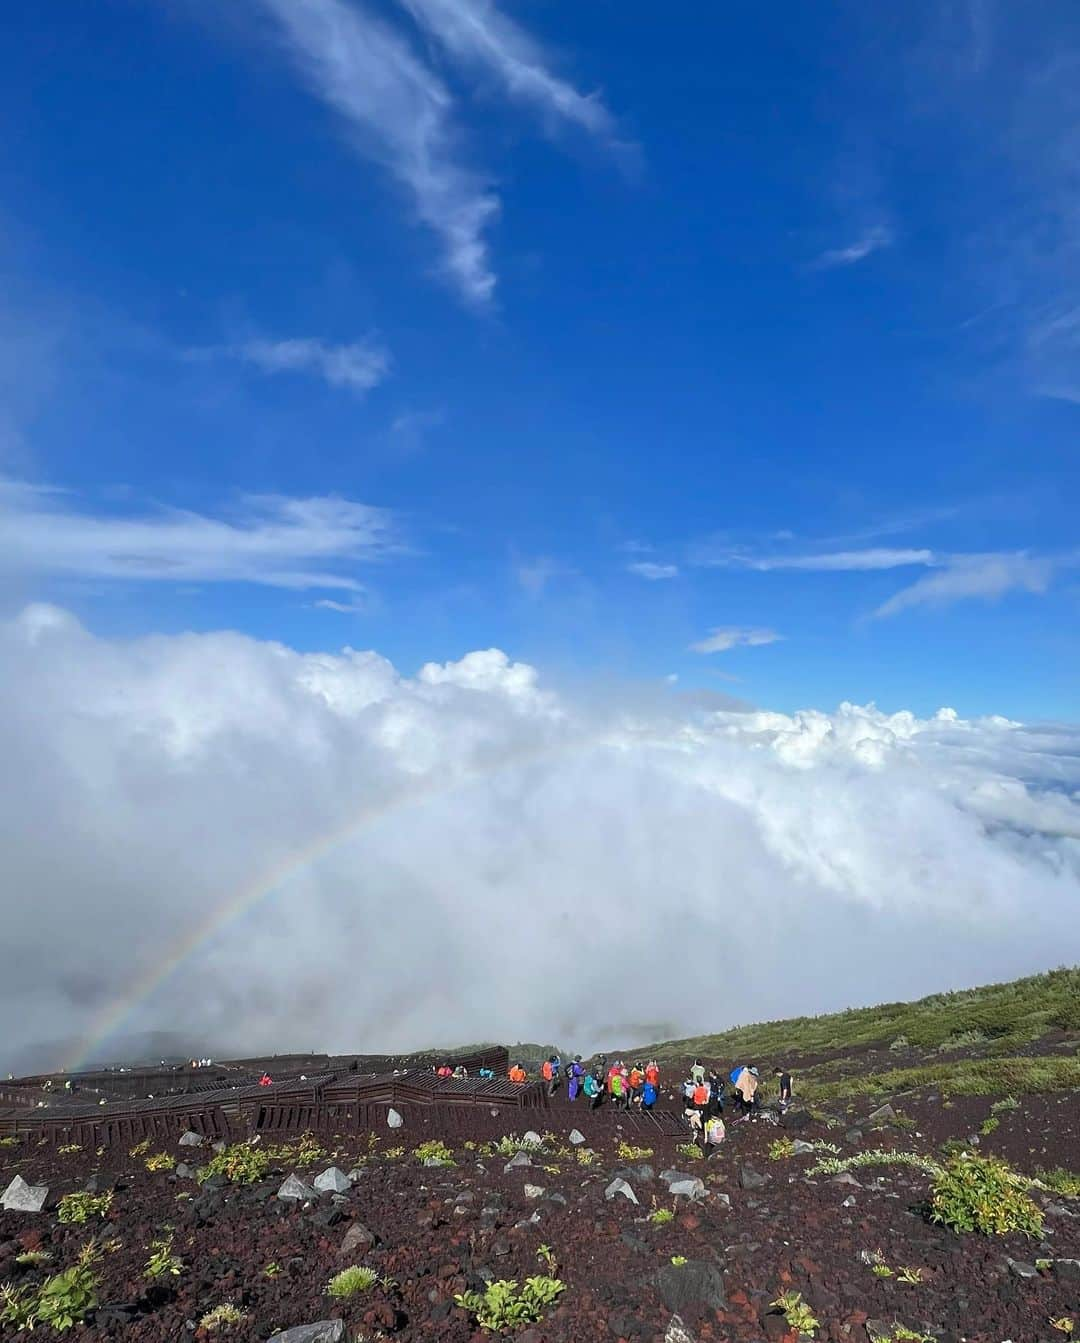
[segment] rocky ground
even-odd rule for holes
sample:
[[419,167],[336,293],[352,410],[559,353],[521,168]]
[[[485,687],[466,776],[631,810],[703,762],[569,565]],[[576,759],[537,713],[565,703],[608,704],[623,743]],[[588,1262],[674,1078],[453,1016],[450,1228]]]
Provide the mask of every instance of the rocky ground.
[[[274,1332],[331,1318],[344,1322],[325,1337],[466,1340],[483,1337],[453,1297],[493,1278],[521,1280],[546,1270],[539,1247],[548,1246],[566,1290],[542,1321],[517,1336],[527,1343],[594,1343],[598,1340],[794,1341],[795,1335],[770,1304],[785,1290],[799,1291],[820,1322],[817,1337],[840,1343],[896,1336],[898,1324],[948,1343],[1066,1339],[1061,1321],[1072,1317],[1080,1337],[1080,1199],[1035,1191],[1046,1215],[1043,1237],[959,1235],[926,1220],[927,1175],[906,1165],[880,1165],[837,1177],[807,1175],[820,1153],[773,1158],[768,1149],[784,1133],[801,1142],[832,1142],[844,1156],[881,1147],[934,1155],[944,1139],[979,1137],[978,1150],[1004,1154],[1021,1170],[1080,1164],[1078,1096],[1035,1096],[998,1115],[992,1133],[978,1134],[991,1112],[989,1099],[904,1098],[882,1128],[867,1123],[870,1102],[781,1129],[762,1123],[729,1125],[729,1141],[707,1161],[679,1153],[677,1139],[627,1138],[653,1147],[650,1155],[620,1155],[618,1117],[563,1108],[545,1116],[554,1132],[543,1151],[517,1163],[453,1139],[454,1166],[425,1167],[412,1153],[421,1135],[386,1130],[370,1148],[366,1136],[319,1137],[327,1151],[307,1166],[287,1156],[275,1159],[268,1177],[244,1188],[215,1177],[201,1186],[183,1171],[147,1171],[144,1158],[110,1150],[60,1153],[31,1141],[0,1149],[0,1190],[17,1174],[50,1192],[42,1212],[0,1211],[0,1281],[27,1285],[71,1264],[92,1235],[101,1246],[99,1308],[66,1336],[75,1340],[269,1339]],[[115,1193],[108,1214],[81,1226],[58,1221],[56,1201],[88,1185]],[[329,1278],[351,1263],[371,1266],[383,1281],[345,1302],[326,1295]],[[283,1200],[278,1191],[293,1170],[305,1184],[332,1165],[350,1177],[344,1189]],[[169,1236],[183,1271],[150,1281],[143,1274],[152,1242]],[[241,1322],[212,1332],[198,1321],[223,1302],[243,1310]],[[191,1169],[210,1157],[208,1149],[178,1146],[169,1153]],[[48,1262],[18,1262],[29,1250],[47,1253]],[[684,1195],[668,1190],[680,1176],[692,1182]],[[650,1215],[669,1208],[675,1217],[661,1224]],[[892,1277],[873,1273],[874,1261],[893,1269]],[[569,1142],[575,1124],[586,1141]]]

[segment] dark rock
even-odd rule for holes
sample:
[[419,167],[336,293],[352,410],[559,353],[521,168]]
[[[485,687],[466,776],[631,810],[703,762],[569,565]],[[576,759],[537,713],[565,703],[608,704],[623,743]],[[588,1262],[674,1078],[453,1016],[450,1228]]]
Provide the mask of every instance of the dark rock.
[[717,1265],[699,1261],[692,1261],[680,1266],[669,1264],[662,1267],[655,1275],[653,1281],[666,1308],[674,1313],[682,1314],[696,1308],[706,1307],[713,1310],[721,1310],[726,1307],[723,1274]]
[[1039,1271],[1033,1264],[1023,1261],[1014,1260],[1010,1258],[1007,1262],[1010,1272],[1018,1277],[1026,1279],[1032,1279],[1040,1277]]
[[1080,1259],[1063,1258],[1054,1260],[1051,1267],[1051,1273],[1054,1281],[1075,1283],[1080,1285]]
[[311,1213],[309,1219],[313,1225],[329,1229],[343,1222],[347,1216],[345,1208],[338,1204],[330,1203],[319,1208]]
[[363,1253],[377,1244],[377,1238],[373,1232],[361,1222],[354,1222],[346,1232],[338,1252],[340,1258]]
[[138,1306],[133,1303],[111,1303],[98,1307],[94,1315],[94,1323],[99,1329],[115,1326],[124,1326],[130,1324],[138,1317],[139,1311]]
[[741,1167],[739,1173],[739,1183],[741,1188],[745,1190],[758,1189],[764,1187],[769,1179],[768,1175],[758,1172],[751,1165],[747,1164]]
[[783,1118],[783,1128],[799,1131],[813,1122],[813,1116],[809,1111],[803,1108],[787,1111]]
[[863,1131],[858,1128],[852,1128],[847,1131],[844,1136],[846,1142],[850,1144],[855,1145],[861,1142],[863,1138]]

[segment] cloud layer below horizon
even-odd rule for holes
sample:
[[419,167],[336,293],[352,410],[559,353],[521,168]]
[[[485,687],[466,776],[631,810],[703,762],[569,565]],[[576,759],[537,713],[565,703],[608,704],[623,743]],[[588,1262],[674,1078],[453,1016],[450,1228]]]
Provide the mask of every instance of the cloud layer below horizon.
[[[399,1048],[480,1039],[551,1039],[586,1049],[990,981],[1076,959],[1080,906],[1080,731],[993,718],[965,722],[946,709],[928,720],[844,704],[833,713],[701,712],[668,692],[621,707],[616,692],[576,704],[545,687],[537,670],[490,649],[404,676],[375,652],[304,653],[232,632],[119,640],[99,638],[57,607],[34,605],[0,628],[0,732],[7,743],[0,780],[6,950],[0,1009],[11,1027],[7,1047],[77,1033],[242,889],[273,889],[269,897],[195,953],[122,1023],[129,1030],[176,1026],[254,1048]],[[308,864],[294,859],[338,831],[347,836]]]

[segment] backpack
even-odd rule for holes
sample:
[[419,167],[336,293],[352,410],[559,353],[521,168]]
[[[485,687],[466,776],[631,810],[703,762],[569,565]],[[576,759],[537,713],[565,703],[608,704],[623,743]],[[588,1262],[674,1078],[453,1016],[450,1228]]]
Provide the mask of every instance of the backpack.
[[551,1081],[553,1078],[553,1068],[550,1061],[544,1061],[542,1068],[542,1076],[544,1081]]

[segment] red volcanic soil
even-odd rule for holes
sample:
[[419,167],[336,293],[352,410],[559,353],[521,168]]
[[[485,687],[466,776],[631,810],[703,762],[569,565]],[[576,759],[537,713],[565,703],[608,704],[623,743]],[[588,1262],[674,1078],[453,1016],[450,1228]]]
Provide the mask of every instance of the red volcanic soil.
[[[425,1169],[410,1151],[431,1129],[382,1130],[374,1153],[339,1202],[326,1193],[305,1207],[275,1197],[289,1166],[250,1187],[200,1185],[167,1173],[152,1174],[124,1151],[60,1153],[29,1138],[0,1152],[0,1190],[16,1174],[51,1189],[50,1205],[42,1214],[0,1212],[0,1281],[34,1282],[71,1263],[91,1234],[113,1243],[101,1260],[100,1309],[68,1339],[145,1343],[195,1339],[268,1340],[276,1330],[341,1316],[348,1341],[388,1337],[461,1343],[484,1336],[453,1300],[455,1293],[482,1286],[485,1275],[519,1280],[539,1272],[538,1246],[550,1245],[567,1290],[543,1321],[517,1336],[527,1343],[584,1343],[664,1340],[676,1309],[690,1338],[778,1343],[795,1338],[769,1304],[784,1290],[799,1291],[822,1323],[817,1336],[832,1343],[867,1343],[867,1321],[897,1322],[946,1342],[994,1343],[1065,1339],[1049,1321],[1072,1315],[1080,1337],[1080,1262],[1017,1269],[1039,1260],[1080,1261],[1080,1201],[1034,1192],[1046,1212],[1044,1237],[959,1235],[925,1220],[928,1177],[906,1166],[880,1166],[853,1172],[857,1185],[806,1175],[816,1156],[771,1160],[767,1148],[784,1130],[762,1123],[730,1123],[727,1143],[709,1160],[688,1160],[675,1151],[678,1140],[626,1132],[630,1141],[655,1148],[643,1161],[620,1160],[618,1116],[566,1108],[507,1117],[507,1130],[548,1126],[563,1145],[575,1124],[598,1155],[595,1166],[580,1166],[574,1155],[533,1155],[532,1166],[505,1172],[506,1159],[466,1150],[461,1132],[449,1139],[457,1165]],[[952,1103],[905,1097],[900,1109],[915,1126],[844,1136],[877,1102],[867,1102],[832,1128],[810,1121],[791,1136],[835,1143],[844,1155],[879,1146],[931,1154],[946,1137],[969,1137],[989,1114],[990,1101],[959,1097]],[[1076,1094],[1027,1099],[980,1142],[980,1150],[1000,1152],[1029,1174],[1040,1166],[1080,1166],[1080,1121]],[[89,1177],[116,1191],[107,1219],[81,1226],[60,1225],[53,1204],[62,1193],[84,1188]],[[326,1283],[342,1266],[366,1264],[394,1282],[342,1303],[325,1294]],[[142,1275],[150,1244],[170,1227],[185,1272],[152,1286]],[[365,1134],[319,1138],[335,1154],[300,1172],[308,1180],[331,1163],[348,1172],[367,1150]],[[707,1192],[702,1201],[673,1200],[659,1174],[670,1167],[704,1179]],[[223,1301],[245,1310],[244,1322],[211,1335],[196,1322]],[[918,1285],[875,1276],[859,1256],[865,1250],[894,1268],[919,1268]],[[342,1241],[356,1222],[375,1233],[375,1246],[341,1255]],[[640,1202],[605,1198],[605,1187],[622,1170]],[[15,1255],[37,1247],[50,1253],[51,1265],[21,1268]],[[170,1147],[179,1161],[205,1161],[205,1150]],[[675,1208],[676,1217],[663,1226],[647,1219],[653,1208]],[[386,1157],[391,1145],[405,1145],[404,1156]],[[529,1199],[526,1183],[545,1191]]]

